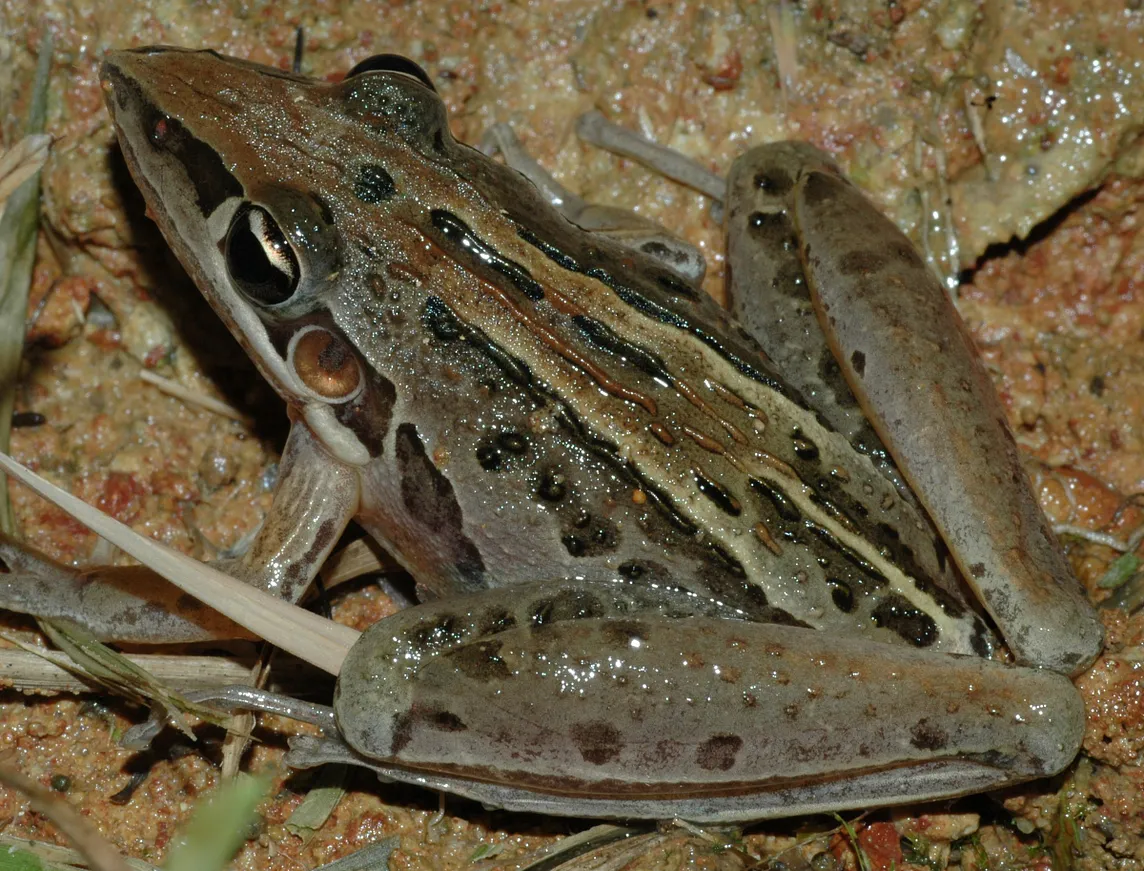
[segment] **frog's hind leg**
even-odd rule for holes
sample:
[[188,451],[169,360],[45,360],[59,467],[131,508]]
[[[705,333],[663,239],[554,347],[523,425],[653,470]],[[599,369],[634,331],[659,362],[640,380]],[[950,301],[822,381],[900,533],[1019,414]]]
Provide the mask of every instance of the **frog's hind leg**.
[[637,250],[662,262],[690,283],[698,286],[705,275],[706,263],[700,251],[672,234],[660,224],[627,209],[590,203],[565,188],[526,151],[509,125],[503,123],[492,126],[486,133],[482,145],[489,152],[499,151],[507,164],[530,180],[546,200],[570,221],[585,230],[605,235],[626,247]]
[[80,622],[100,640],[127,640],[145,643],[173,643],[211,638],[242,639],[254,637],[251,633],[164,581],[147,568],[136,566],[105,566],[84,570],[66,567],[6,535],[0,534],[0,558],[9,571],[0,574],[0,608],[48,619],[66,618]]

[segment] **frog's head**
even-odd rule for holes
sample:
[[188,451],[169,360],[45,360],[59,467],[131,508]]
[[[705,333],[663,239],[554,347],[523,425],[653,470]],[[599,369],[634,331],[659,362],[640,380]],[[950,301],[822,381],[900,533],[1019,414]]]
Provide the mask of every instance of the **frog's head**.
[[102,69],[104,89],[126,162],[148,205],[148,211],[190,275],[275,388],[339,459],[362,464],[378,454],[396,392],[387,372],[385,335],[399,285],[413,270],[385,269],[425,242],[415,228],[421,180],[436,175],[424,171],[425,162],[448,163],[440,154],[457,145],[448,132],[444,107],[424,71],[404,58],[384,54],[359,65],[340,83],[317,81],[206,51],[151,47],[108,54]]

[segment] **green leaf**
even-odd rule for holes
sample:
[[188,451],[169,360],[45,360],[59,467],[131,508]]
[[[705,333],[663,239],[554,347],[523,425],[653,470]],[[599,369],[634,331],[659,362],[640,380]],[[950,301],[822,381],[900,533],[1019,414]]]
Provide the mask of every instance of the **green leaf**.
[[1116,589],[1123,585],[1134,575],[1141,565],[1141,560],[1133,552],[1123,554],[1111,563],[1097,584],[1100,589]]
[[368,846],[347,856],[321,866],[313,871],[388,871],[390,854],[399,846],[400,840],[399,836],[392,836],[382,841]]
[[82,672],[119,694],[131,699],[160,707],[171,722],[190,738],[194,738],[190,724],[182,717],[181,713],[190,713],[211,723],[223,724],[229,720],[230,715],[190,701],[174,690],[168,687],[148,671],[101,642],[86,627],[65,618],[38,619],[39,626],[53,643],[79,666]]
[[197,806],[189,822],[177,838],[163,867],[167,871],[222,871],[247,839],[252,824],[257,818],[257,805],[267,796],[270,786],[270,777],[241,775],[234,780],[226,783],[205,801]]
[[314,833],[322,827],[345,793],[344,782],[347,775],[347,766],[342,764],[329,764],[321,767],[314,787],[309,790],[305,799],[291,814],[285,825],[288,831],[307,842],[312,838]]
[[47,867],[37,857],[30,853],[19,849],[2,849],[0,853],[0,871],[47,871]]
[[[40,198],[40,173],[36,172],[12,192],[0,216],[0,451],[9,452],[11,421],[25,332],[25,319],[38,233]],[[42,133],[45,125],[49,76],[51,67],[52,39],[48,28],[40,46],[26,130],[30,134]],[[0,476],[0,530],[10,533],[15,532],[6,476]]]

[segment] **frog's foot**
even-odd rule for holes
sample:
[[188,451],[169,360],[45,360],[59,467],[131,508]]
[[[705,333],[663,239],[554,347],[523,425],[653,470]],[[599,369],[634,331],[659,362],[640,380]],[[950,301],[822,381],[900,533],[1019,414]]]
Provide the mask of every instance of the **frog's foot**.
[[61,565],[43,554],[5,535],[0,535],[0,558],[8,571],[0,575],[0,608],[44,618],[67,618],[83,624],[100,640],[115,640],[142,643],[186,643],[212,639],[244,639],[254,637],[249,631],[185,594],[145,567],[102,567],[80,570]]
[[[198,691],[185,694],[185,698],[192,703],[207,705],[229,712],[252,710],[275,714],[317,726],[330,735],[337,735],[333,709],[253,687],[238,685]],[[156,708],[147,721],[129,729],[121,741],[121,745],[131,750],[143,750],[148,748],[154,739],[166,726],[166,717]]]
[[672,234],[660,224],[627,209],[590,203],[565,188],[524,149],[509,125],[501,123],[490,128],[483,139],[481,147],[489,153],[500,151],[507,164],[532,181],[543,197],[569,220],[586,230],[604,235],[629,248],[637,250],[662,262],[690,283],[698,285],[705,275],[706,263],[700,251]]
[[602,113],[594,110],[581,116],[577,124],[577,134],[581,140],[600,148],[636,161],[664,176],[702,193],[719,203],[725,200],[727,184],[725,179],[709,170],[701,164],[682,154],[652,141],[633,131],[608,121]]

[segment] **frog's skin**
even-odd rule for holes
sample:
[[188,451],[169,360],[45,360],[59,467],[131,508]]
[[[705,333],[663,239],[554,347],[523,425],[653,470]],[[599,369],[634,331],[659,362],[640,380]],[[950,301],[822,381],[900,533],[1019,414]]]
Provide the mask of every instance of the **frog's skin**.
[[[751,150],[731,170],[727,201],[731,290],[744,323],[760,330],[779,319],[785,330],[759,343],[698,289],[678,250],[647,236],[587,231],[571,223],[517,172],[452,139],[440,98],[410,61],[383,58],[332,85],[204,52],[157,47],[109,54],[102,75],[124,156],[157,224],[191,276],[290,408],[293,425],[271,514],[250,553],[222,567],[241,580],[294,601],[304,590],[349,520],[356,517],[413,575],[423,604],[379,623],[349,652],[336,693],[337,727],[355,756],[390,776],[460,793],[503,807],[571,815],[734,820],[958,794],[1060,771],[1078,750],[1085,712],[1068,678],[1098,653],[1103,633],[1037,509],[998,402],[954,310],[907,240],[815,149],[791,143]],[[37,610],[77,617],[105,636],[169,642],[219,631],[200,611],[163,612],[115,574],[100,583],[59,584]],[[956,563],[1021,666],[989,661],[995,642],[985,620],[962,598]],[[6,601],[43,596],[44,584],[28,573],[11,575]]]

